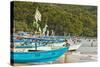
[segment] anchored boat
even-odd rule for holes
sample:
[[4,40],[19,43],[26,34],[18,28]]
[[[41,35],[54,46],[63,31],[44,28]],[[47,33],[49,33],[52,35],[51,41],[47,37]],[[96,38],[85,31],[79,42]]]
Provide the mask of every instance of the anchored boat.
[[[39,42],[33,42],[32,44],[24,45],[17,46],[14,48],[32,48],[39,47],[37,48],[42,47],[44,50],[43,46],[47,46],[46,47],[50,45],[51,45],[57,48],[57,47],[60,48],[64,45],[64,41],[60,42],[62,41],[56,40],[51,40],[41,39],[42,40]],[[74,43],[70,42],[69,50],[77,50],[81,45],[81,43],[80,42]],[[37,39],[37,40],[41,40],[39,39]],[[28,42],[28,41],[27,40],[27,42]],[[36,44],[36,45],[35,46],[35,44]]]
[[41,51],[34,51],[30,52],[32,51],[26,52],[11,52],[11,61],[15,63],[20,63],[33,62],[47,62],[54,61],[66,52],[67,52],[69,47],[62,47],[64,48],[55,49],[55,50]]

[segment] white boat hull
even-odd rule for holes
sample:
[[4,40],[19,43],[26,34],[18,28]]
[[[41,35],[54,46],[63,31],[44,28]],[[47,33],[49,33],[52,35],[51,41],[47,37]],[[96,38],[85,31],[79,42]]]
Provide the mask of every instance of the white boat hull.
[[[69,48],[69,50],[77,50],[81,45],[81,43],[76,43],[78,44],[71,44]],[[50,47],[55,48],[59,48],[63,47],[64,43],[54,43],[49,45],[53,45]]]

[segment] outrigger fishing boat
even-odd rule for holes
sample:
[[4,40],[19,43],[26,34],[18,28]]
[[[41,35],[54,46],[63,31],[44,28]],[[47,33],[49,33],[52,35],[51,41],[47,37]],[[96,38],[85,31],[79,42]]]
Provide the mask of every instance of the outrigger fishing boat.
[[[22,49],[27,48],[27,51],[29,49],[33,49],[33,51],[36,47],[36,49],[41,50],[49,50],[58,48],[62,48],[65,43],[63,42],[61,42],[57,41],[59,42],[55,41],[56,42],[52,41],[54,42],[49,41],[51,42],[47,41],[42,41],[44,42],[40,41],[42,42],[35,42],[25,45],[21,45],[15,46],[15,48]],[[68,50],[71,51],[76,51],[81,45],[81,43],[80,42],[74,43],[71,42]],[[41,38],[41,40],[42,40],[42,39]],[[37,48],[37,47],[38,47],[39,48]]]
[[[14,52],[14,49],[12,53],[11,51],[11,60],[15,63],[21,63],[36,62],[49,62],[54,61],[66,52],[68,52],[70,50],[74,50],[78,49],[80,45],[75,45],[67,47],[61,47],[53,49],[52,50],[49,46],[49,50],[48,48],[43,46],[44,45],[38,46],[37,47],[37,43],[35,46],[29,45],[23,46],[19,46],[18,48],[18,46],[14,48],[15,50]],[[52,44],[56,47],[58,44],[59,46],[59,44],[56,43]],[[21,48],[22,51],[17,51]],[[62,45],[63,45],[63,43],[61,44],[61,42],[60,45]],[[48,49],[45,49],[46,48]]]
[[[49,62],[54,61],[61,56],[66,52],[68,51],[69,47],[65,47],[54,49],[49,48],[51,47],[46,46],[49,41],[51,42],[51,41],[55,42],[52,40],[47,40],[47,41],[43,39],[37,39],[39,38],[35,39],[37,38],[33,39],[35,42],[34,41],[32,46],[32,44],[28,45],[30,44],[26,45],[22,45],[18,46],[14,45],[14,48],[12,52],[11,53],[11,58],[12,62],[17,63],[22,63],[37,62]],[[29,42],[33,43],[30,41],[26,41],[27,43]]]
[[[22,41],[18,40],[19,41],[16,40],[15,42],[27,42],[28,44],[16,46],[16,48],[35,48],[35,44],[37,44],[37,47],[41,47],[46,46],[46,47],[50,45],[51,45],[57,48],[58,46],[59,48],[62,47],[64,44],[64,39],[65,41],[64,36],[50,36],[50,38],[48,37],[44,38],[44,36],[41,40],[41,38],[24,38],[28,40],[20,40]],[[73,50],[73,51],[78,49],[81,45],[81,42],[72,43],[74,42],[70,39],[68,39],[70,43],[70,45],[69,50]],[[31,42],[34,40],[38,40],[38,42]],[[56,38],[60,38],[58,39],[56,41]],[[28,41],[29,42],[31,43],[29,44]],[[61,41],[61,39],[62,39],[62,40]]]
[[65,47],[61,48],[52,50],[48,50],[44,51],[40,50],[38,51],[39,50],[33,51],[31,53],[30,49],[28,52],[11,52],[11,58],[12,62],[17,63],[24,63],[29,62],[27,63],[32,62],[49,62],[54,61],[66,52],[67,52],[69,47]]

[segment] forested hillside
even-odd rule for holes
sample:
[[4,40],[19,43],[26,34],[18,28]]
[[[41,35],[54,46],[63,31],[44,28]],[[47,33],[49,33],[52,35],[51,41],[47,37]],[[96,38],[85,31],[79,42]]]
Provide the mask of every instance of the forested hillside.
[[35,17],[34,19],[36,9],[38,6],[38,10],[40,11],[42,18],[41,22],[37,22],[39,23],[41,28],[42,28],[42,30],[46,23],[48,25],[48,29],[49,31],[54,30],[56,34],[57,35],[61,35],[69,33],[72,35],[77,35],[82,36],[80,35],[87,36],[97,36],[97,7],[95,6],[88,6],[78,5],[62,4],[58,4],[48,3],[50,4],[44,3],[40,3],[28,2],[24,2],[14,1],[14,7],[13,5],[14,11],[13,9],[14,13],[12,17],[14,18],[13,20],[14,24],[14,28],[15,32],[17,31],[21,31],[21,30],[29,32],[34,31],[35,28],[33,26],[33,22],[35,21]]

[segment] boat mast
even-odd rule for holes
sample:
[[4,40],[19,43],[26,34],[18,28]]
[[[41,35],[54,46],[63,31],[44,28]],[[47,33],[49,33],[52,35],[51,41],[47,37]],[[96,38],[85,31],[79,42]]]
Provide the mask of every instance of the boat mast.
[[[41,33],[41,28],[39,26],[38,21],[41,21],[41,15],[38,9],[38,6],[35,13],[35,21],[37,30]],[[36,42],[35,45],[35,50],[37,50],[37,44]],[[37,42],[37,40],[35,41]]]

